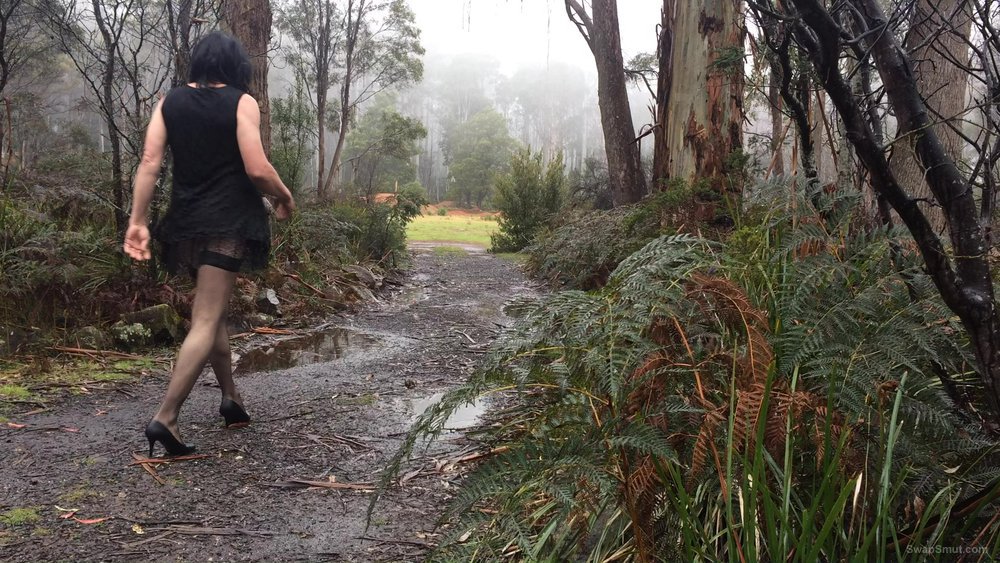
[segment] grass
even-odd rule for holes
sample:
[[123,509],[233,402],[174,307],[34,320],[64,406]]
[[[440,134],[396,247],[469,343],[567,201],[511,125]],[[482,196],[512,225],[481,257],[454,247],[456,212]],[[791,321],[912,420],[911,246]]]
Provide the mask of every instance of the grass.
[[485,215],[456,215],[443,216],[431,215],[417,216],[407,227],[407,239],[412,242],[452,242],[478,245],[485,248],[490,246],[490,235],[497,230],[497,221],[484,219]]
[[20,385],[6,384],[4,385],[0,385],[0,398],[13,399],[27,399],[31,397],[31,393],[29,389]]
[[19,526],[29,524],[33,524],[39,522],[41,518],[36,508],[15,508],[0,514],[0,523],[9,526]]

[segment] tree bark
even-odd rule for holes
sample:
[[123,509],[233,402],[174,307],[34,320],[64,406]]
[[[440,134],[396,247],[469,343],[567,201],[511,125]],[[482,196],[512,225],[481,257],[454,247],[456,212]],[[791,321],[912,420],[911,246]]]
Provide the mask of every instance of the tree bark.
[[[847,135],[869,172],[873,188],[892,206],[913,236],[926,265],[926,269],[946,305],[960,318],[973,346],[979,373],[988,391],[985,398],[989,404],[992,430],[996,430],[1000,415],[1000,320],[997,313],[983,229],[978,220],[978,211],[969,182],[961,174],[934,130],[912,74],[912,66],[890,32],[869,33],[870,48],[891,106],[897,118],[900,135],[913,135],[916,155],[932,193],[941,203],[951,239],[951,249],[947,251],[920,208],[895,178],[885,155],[839,67],[841,29],[818,0],[792,0],[808,29],[800,28],[797,37],[807,50],[819,77],[845,123]],[[880,30],[888,23],[876,0],[852,0],[869,29]]]
[[[951,160],[960,161],[963,142],[959,133],[951,127],[961,128],[960,115],[966,106],[967,75],[965,70],[954,62],[967,63],[969,47],[965,40],[970,33],[972,20],[966,0],[917,0],[910,21],[910,29],[903,47],[913,50],[911,54],[916,84],[924,98],[925,103],[937,122],[934,128]],[[917,199],[936,232],[944,232],[945,218],[926,181],[915,151],[914,135],[899,138],[894,145],[891,160],[893,173],[901,185]],[[951,126],[943,121],[955,119]]]
[[568,16],[577,26],[594,55],[598,76],[598,99],[605,142],[608,170],[613,192],[613,200],[615,205],[637,202],[646,194],[646,186],[628,100],[617,11],[617,0],[592,0],[592,17],[577,0],[565,0]]
[[222,0],[222,22],[225,29],[242,42],[250,56],[252,67],[252,75],[248,93],[257,100],[261,113],[261,137],[266,154],[270,153],[271,138],[270,107],[267,88],[268,54],[273,18],[269,0]]
[[674,32],[673,25],[676,6],[676,0],[663,0],[663,6],[661,10],[661,25],[657,49],[658,71],[658,76],[655,106],[655,120],[652,183],[652,189],[658,191],[663,189],[662,183],[669,179],[669,154],[667,142],[667,107],[670,101],[670,90],[673,79],[673,58]]
[[[675,10],[673,21],[674,43],[672,50],[672,81],[668,95],[665,150],[669,160],[667,166],[669,178],[683,180],[689,185],[707,182],[707,187],[721,196],[741,194],[742,185],[738,174],[731,175],[728,166],[730,157],[742,148],[743,94],[744,90],[742,0],[706,0],[700,3]],[[710,206],[702,214],[715,214]]]

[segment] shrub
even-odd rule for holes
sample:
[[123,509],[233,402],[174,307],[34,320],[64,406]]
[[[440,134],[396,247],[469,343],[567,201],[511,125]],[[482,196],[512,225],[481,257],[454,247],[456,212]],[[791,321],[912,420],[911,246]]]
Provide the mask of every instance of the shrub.
[[446,207],[442,207],[437,210],[437,215],[440,216],[445,216],[448,214],[448,210]]
[[547,166],[543,166],[541,152],[532,155],[529,149],[516,151],[511,160],[509,172],[498,177],[495,184],[494,203],[500,214],[498,221],[498,231],[491,236],[491,252],[516,252],[526,247],[559,209],[561,205],[564,179],[564,166],[561,152]]
[[528,274],[547,280],[553,287],[589,290],[603,286],[611,273],[623,259],[640,248],[659,233],[659,224],[656,216],[641,205],[619,207],[609,211],[572,211],[561,217],[557,226],[541,231],[527,251],[529,256],[526,265]]
[[[445,516],[452,531],[435,554],[440,560],[705,560],[771,561],[795,554],[798,560],[903,560],[906,553],[934,553],[937,546],[973,544],[1000,532],[997,522],[983,510],[957,518],[960,497],[979,498],[995,480],[996,441],[959,416],[956,405],[979,380],[968,375],[973,356],[956,322],[913,257],[899,251],[907,245],[893,232],[851,236],[847,221],[820,229],[804,219],[773,216],[757,226],[763,237],[744,230],[738,252],[685,234],[658,237],[620,263],[602,288],[593,292],[565,291],[510,307],[518,323],[499,340],[471,379],[421,416],[384,478],[388,480],[421,437],[439,433],[454,410],[487,394],[508,392],[508,421],[484,429],[495,453],[471,473]],[[750,289],[736,284],[751,268],[759,272]],[[995,541],[988,540],[988,557],[999,551]]]

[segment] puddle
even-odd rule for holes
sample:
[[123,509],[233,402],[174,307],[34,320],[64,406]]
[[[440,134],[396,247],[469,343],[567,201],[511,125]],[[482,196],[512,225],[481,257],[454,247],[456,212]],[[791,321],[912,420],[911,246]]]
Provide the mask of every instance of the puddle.
[[[487,409],[486,401],[481,399],[469,404],[463,405],[456,409],[446,422],[444,428],[446,430],[461,430],[470,428],[476,425]],[[412,412],[414,420],[431,407],[439,402],[444,394],[439,392],[427,397],[416,399],[401,399],[396,401]]]
[[314,334],[280,341],[270,346],[251,350],[238,359],[234,374],[243,374],[272,371],[342,359],[367,350],[382,341],[375,336],[345,329],[332,329]]

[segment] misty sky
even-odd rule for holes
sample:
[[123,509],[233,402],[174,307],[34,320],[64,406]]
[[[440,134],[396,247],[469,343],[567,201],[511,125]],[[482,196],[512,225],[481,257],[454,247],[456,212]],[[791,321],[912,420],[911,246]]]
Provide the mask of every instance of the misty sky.
[[[490,53],[501,62],[501,72],[510,73],[517,67],[545,65],[547,61],[571,63],[593,73],[594,61],[585,42],[567,16],[563,0],[408,0],[422,33],[422,42],[430,56],[460,53]],[[637,52],[654,52],[656,44],[656,26],[660,19],[661,0],[620,0],[618,4],[624,56],[626,61]]]

